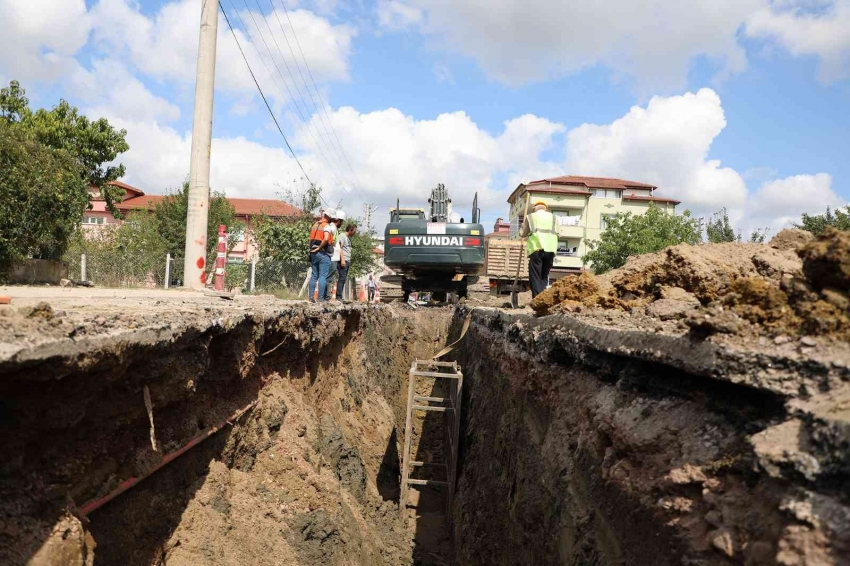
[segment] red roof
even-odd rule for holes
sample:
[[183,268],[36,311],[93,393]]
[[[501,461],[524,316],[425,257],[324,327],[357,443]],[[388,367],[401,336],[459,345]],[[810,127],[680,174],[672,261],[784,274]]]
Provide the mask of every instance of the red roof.
[[[278,200],[267,199],[228,198],[229,202],[234,206],[237,216],[249,217],[264,214],[274,217],[282,217],[299,215],[301,211],[292,205]],[[133,210],[152,209],[165,198],[165,195],[143,195],[123,200],[125,201],[116,205],[121,212],[128,212]]]
[[585,177],[586,176],[560,176],[531,182],[530,185],[546,183],[574,185],[582,185],[588,188],[623,189],[629,188],[652,189],[656,188],[654,185],[638,182],[613,178]]
[[289,204],[282,201],[271,199],[228,198],[228,201],[233,205],[236,210],[236,214],[240,216],[252,216],[262,214],[275,217],[297,216],[301,214],[301,210]]
[[681,203],[681,201],[673,199],[661,197],[649,196],[643,196],[631,194],[624,194],[623,197],[624,200],[638,201],[653,202],[668,203],[672,203],[677,205]]
[[118,181],[112,181],[107,184],[121,188],[125,190],[129,194],[137,196],[141,196],[145,194],[142,190],[134,187],[125,183]]
[[579,176],[560,176],[528,182],[527,184],[520,184],[507,199],[511,204],[524,187],[533,187],[536,192],[567,194],[588,195],[590,190],[596,188],[626,190],[630,188],[635,189],[647,189],[652,190],[656,188],[654,185],[621,179]]
[[132,210],[147,209],[152,209],[164,199],[164,195],[143,195],[126,199],[120,203],[116,203],[116,207],[122,212],[127,212]]

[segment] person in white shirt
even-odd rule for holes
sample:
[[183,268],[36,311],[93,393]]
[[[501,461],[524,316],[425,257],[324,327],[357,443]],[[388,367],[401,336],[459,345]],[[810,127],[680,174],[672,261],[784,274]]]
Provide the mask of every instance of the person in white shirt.
[[378,287],[377,281],[374,278],[372,273],[370,273],[368,279],[366,283],[368,294],[368,302],[371,303],[374,301],[376,290]]
[[337,272],[335,260],[338,261],[339,255],[339,249],[337,240],[339,227],[341,226],[346,216],[344,210],[341,209],[334,211],[332,220],[328,225],[326,229],[330,231],[332,235],[331,241],[335,242],[331,254],[331,265],[326,278],[325,295],[322,300],[329,301],[332,286],[337,277]]
[[339,260],[336,265],[338,274],[336,296],[337,301],[342,301],[344,288],[347,281],[347,277],[350,266],[352,249],[351,238],[356,233],[357,227],[355,223],[351,223],[346,227],[346,231],[340,234],[338,238],[338,245],[340,250]]

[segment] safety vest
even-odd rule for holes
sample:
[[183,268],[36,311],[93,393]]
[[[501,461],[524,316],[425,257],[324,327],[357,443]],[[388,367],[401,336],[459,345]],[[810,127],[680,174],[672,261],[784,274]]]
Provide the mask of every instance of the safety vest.
[[556,252],[558,245],[558,237],[555,217],[551,212],[544,210],[538,210],[528,216],[530,234],[527,241],[527,252],[529,255],[541,249],[546,252]]
[[[326,221],[322,220],[314,223],[310,232],[310,248],[311,250],[321,244],[324,238],[325,230],[328,224]],[[328,236],[328,243],[323,251],[326,253],[328,249],[332,249],[334,245],[334,236],[332,232],[327,232]]]

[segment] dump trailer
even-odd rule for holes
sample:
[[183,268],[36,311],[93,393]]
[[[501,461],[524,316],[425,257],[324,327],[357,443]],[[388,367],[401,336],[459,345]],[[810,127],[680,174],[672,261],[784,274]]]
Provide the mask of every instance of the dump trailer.
[[519,278],[517,282],[517,288],[520,293],[530,289],[526,248],[523,241],[500,237],[488,236],[486,244],[486,276],[489,280],[490,294],[494,296],[506,294],[512,292],[514,280],[517,276],[517,265],[519,261]]
[[[530,290],[530,282],[528,274],[528,259],[525,241],[518,239],[511,239],[506,235],[491,234],[486,237],[485,248],[485,272],[489,282],[489,289],[492,296],[506,295],[512,293],[514,281],[517,277],[517,261],[519,261],[519,275],[517,281],[517,292],[524,292]],[[580,274],[582,270],[571,268],[561,268],[553,267],[549,275],[550,283],[565,276]]]
[[459,298],[467,297],[468,285],[476,282],[483,271],[485,259],[483,226],[479,223],[480,211],[477,206],[477,192],[474,199],[470,221],[453,221],[451,201],[444,185],[440,184],[431,193],[429,210],[396,207],[390,211],[390,220],[385,229],[385,265],[401,277],[402,299],[407,302],[412,291],[430,292],[432,298],[438,301],[446,300],[448,293],[455,293]]

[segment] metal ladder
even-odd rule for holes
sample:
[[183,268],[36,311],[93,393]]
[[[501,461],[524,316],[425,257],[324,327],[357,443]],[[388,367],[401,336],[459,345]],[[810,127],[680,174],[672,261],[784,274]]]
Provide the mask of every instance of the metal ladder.
[[[439,362],[431,360],[414,360],[409,373],[409,380],[402,473],[401,480],[400,509],[402,515],[406,509],[408,486],[424,486],[447,487],[447,521],[451,524],[451,507],[455,491],[458,446],[459,440],[463,375],[456,362]],[[430,411],[444,413],[446,417],[446,440],[444,446],[448,448],[448,453],[444,463],[436,463],[411,460],[411,443],[413,411]],[[416,382],[418,377],[449,380],[449,397],[429,397],[416,395]],[[445,480],[419,479],[410,477],[412,468],[435,467],[445,466]]]

